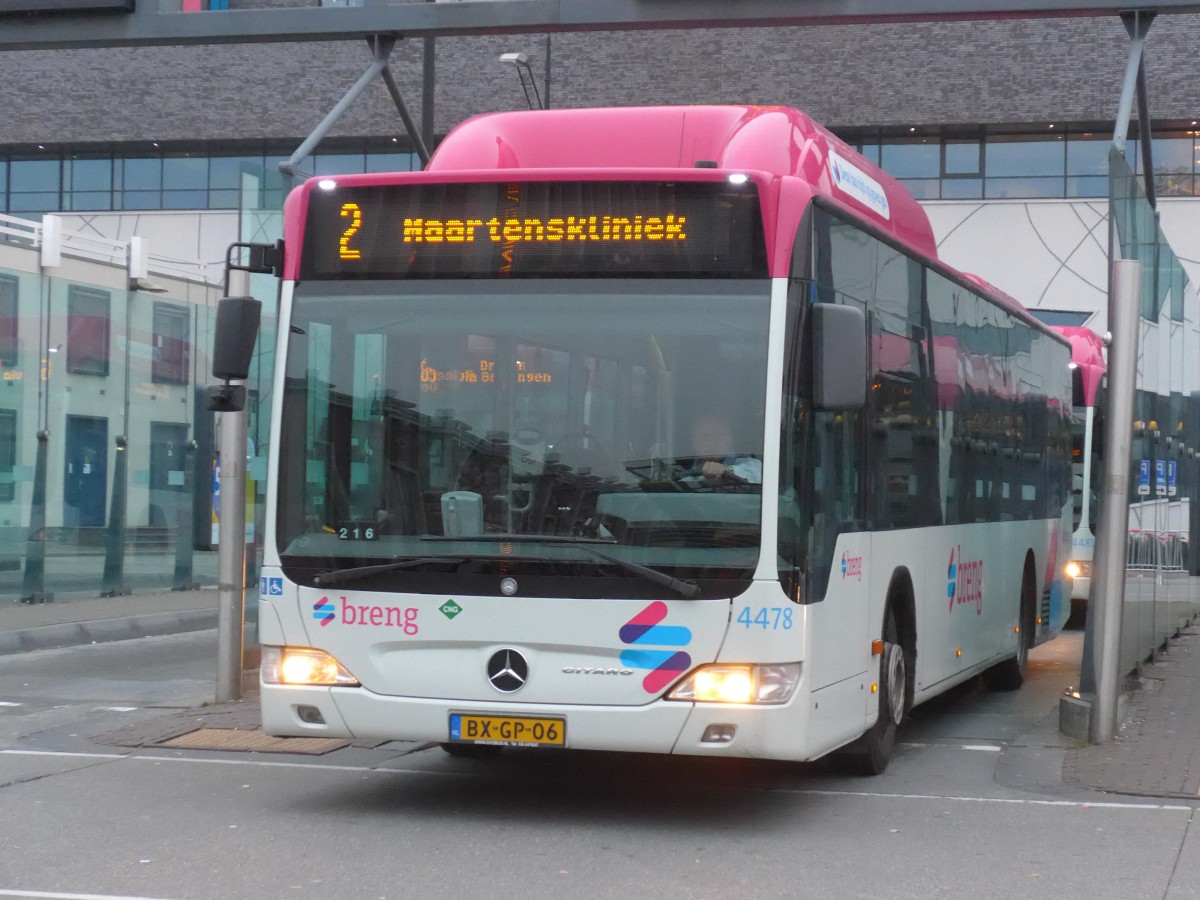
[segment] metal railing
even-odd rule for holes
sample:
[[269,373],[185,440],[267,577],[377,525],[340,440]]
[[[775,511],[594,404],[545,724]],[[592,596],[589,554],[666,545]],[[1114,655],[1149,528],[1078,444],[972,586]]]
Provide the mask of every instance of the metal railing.
[[[60,251],[66,256],[126,267],[129,261],[129,242],[91,234],[63,231]],[[147,268],[150,272],[175,279],[218,285],[222,283],[224,272],[223,265],[170,257],[152,253],[147,253]],[[35,248],[42,247],[43,222],[8,215],[0,213],[0,239]]]

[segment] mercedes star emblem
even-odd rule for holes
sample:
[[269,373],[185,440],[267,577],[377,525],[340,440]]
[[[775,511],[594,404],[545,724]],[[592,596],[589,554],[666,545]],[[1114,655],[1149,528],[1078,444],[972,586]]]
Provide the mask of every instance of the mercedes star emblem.
[[528,665],[525,659],[519,652],[509,649],[503,649],[492,655],[487,664],[487,672],[489,681],[496,690],[505,693],[512,693],[524,686],[528,677]]

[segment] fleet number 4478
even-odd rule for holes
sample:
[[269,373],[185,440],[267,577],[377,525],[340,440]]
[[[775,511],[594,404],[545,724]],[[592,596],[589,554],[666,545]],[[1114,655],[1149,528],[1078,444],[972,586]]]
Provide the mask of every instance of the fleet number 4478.
[[791,630],[793,622],[793,609],[786,607],[762,607],[755,610],[744,606],[735,620],[748,629],[756,627],[762,630]]

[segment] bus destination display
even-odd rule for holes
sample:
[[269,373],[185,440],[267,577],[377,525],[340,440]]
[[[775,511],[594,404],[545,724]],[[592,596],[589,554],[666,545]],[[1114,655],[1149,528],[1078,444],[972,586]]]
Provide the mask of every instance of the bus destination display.
[[736,186],[721,182],[527,182],[358,186],[314,191],[310,196],[301,279],[620,276],[631,277],[750,277],[766,275],[763,229],[757,193],[752,182]]

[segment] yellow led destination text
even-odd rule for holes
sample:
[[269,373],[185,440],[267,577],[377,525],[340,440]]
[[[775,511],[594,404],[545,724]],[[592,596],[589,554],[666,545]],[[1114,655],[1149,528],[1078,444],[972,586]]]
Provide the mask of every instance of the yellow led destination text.
[[628,242],[643,241],[686,241],[686,216],[670,214],[665,216],[568,216],[544,219],[536,218],[445,219],[429,218],[404,218],[403,223],[403,241],[407,243],[472,243],[485,240],[495,243],[518,242],[536,243],[606,241]]

